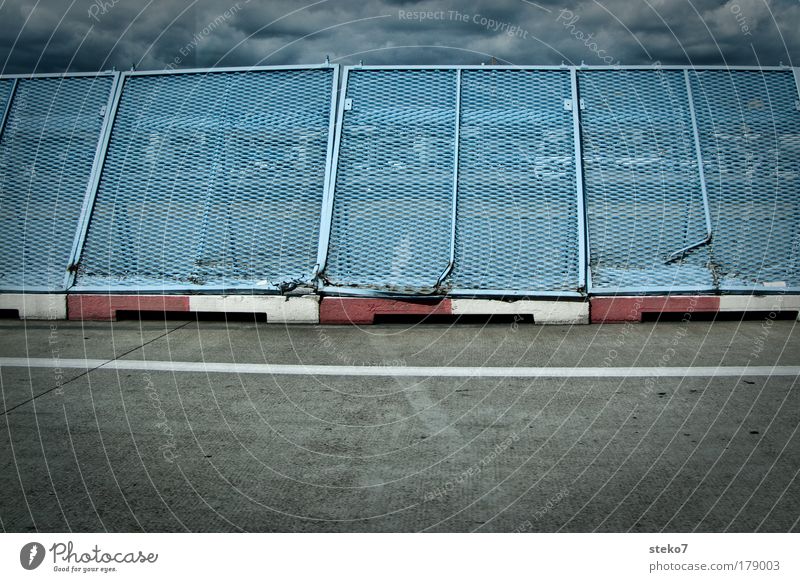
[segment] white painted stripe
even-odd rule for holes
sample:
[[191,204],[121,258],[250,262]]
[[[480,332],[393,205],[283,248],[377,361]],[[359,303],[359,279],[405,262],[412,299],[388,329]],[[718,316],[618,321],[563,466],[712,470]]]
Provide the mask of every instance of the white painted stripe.
[[294,365],[203,362],[79,359],[17,358],[0,358],[0,367],[103,369],[179,372],[336,376],[438,377],[517,378],[575,378],[680,377],[796,376],[800,375],[800,366],[648,367],[451,367]]

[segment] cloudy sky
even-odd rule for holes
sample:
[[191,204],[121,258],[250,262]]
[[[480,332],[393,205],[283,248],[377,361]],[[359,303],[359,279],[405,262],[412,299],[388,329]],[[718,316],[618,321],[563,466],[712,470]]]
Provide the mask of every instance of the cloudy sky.
[[0,0],[0,69],[4,73],[87,71],[136,68],[141,69],[317,63],[329,55],[333,62],[376,64],[477,64],[495,59],[497,63],[532,64],[588,63],[776,65],[782,63],[800,65],[800,0],[537,0],[461,0],[319,0],[315,1],[195,0]]

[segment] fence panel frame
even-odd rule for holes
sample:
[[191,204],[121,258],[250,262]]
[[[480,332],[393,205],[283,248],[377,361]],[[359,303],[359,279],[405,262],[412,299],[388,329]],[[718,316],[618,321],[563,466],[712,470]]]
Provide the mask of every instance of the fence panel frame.
[[[245,67],[217,67],[182,69],[127,71],[121,73],[116,98],[113,105],[115,118],[124,88],[125,80],[133,77],[177,75],[256,72],[310,70],[331,70],[332,74],[325,167],[323,173],[322,212],[320,216],[320,227],[316,228],[319,234],[330,189],[330,170],[333,157],[338,85],[341,67],[338,63],[309,64]],[[91,284],[85,285],[76,280],[77,273],[73,271],[69,291],[85,293],[101,292],[108,294],[128,294],[140,292],[149,292],[163,294],[178,294],[190,292],[237,294],[281,294],[277,288],[255,288],[250,285],[230,285],[222,289],[212,285],[207,286],[190,284],[165,286],[156,284],[139,284],[134,288],[109,288]],[[77,266],[80,262],[87,235],[113,128],[113,122],[109,126],[104,147],[102,165],[97,173],[89,204],[86,209],[86,220],[82,227],[80,240],[76,245],[72,265]],[[318,269],[311,264],[312,269],[307,284],[313,285]]]
[[[577,219],[578,285],[575,291],[532,291],[513,289],[472,289],[452,288],[445,293],[419,294],[344,286],[331,285],[319,280],[318,290],[325,295],[394,297],[403,298],[483,297],[507,297],[511,298],[534,297],[554,297],[575,298],[586,297],[588,288],[587,273],[588,256],[586,246],[585,201],[583,190],[581,143],[575,136],[580,133],[579,102],[576,98],[578,91],[577,82],[572,81],[580,67],[563,65],[542,66],[532,65],[353,65],[344,67],[338,107],[336,142],[334,148],[330,183],[331,193],[326,214],[332,222],[332,209],[335,202],[336,174],[338,165],[348,79],[350,71],[444,70],[457,72],[456,103],[456,126],[460,128],[460,80],[462,71],[471,70],[567,71],[570,75],[570,94],[573,101],[571,129],[574,143],[574,158],[577,180],[576,191],[578,215]],[[453,204],[451,250],[451,263],[439,278],[439,283],[450,273],[454,263],[458,168],[458,148],[459,134],[457,130],[456,137]],[[331,223],[321,234],[319,251],[320,273],[324,272],[330,245],[330,235]]]
[[[0,75],[0,79],[13,79],[13,84],[0,124],[0,137],[1,139],[17,92],[19,81],[45,79],[87,78],[112,77],[112,84],[106,104],[105,116],[101,128],[89,177],[89,184],[99,169],[99,162],[98,153],[104,148],[103,139],[105,128],[108,123],[110,114],[109,107],[115,97],[121,73],[113,70],[93,72],[37,73]],[[87,205],[88,185],[84,196],[76,230],[73,236],[68,262],[65,266],[65,272],[63,282],[59,288],[52,288],[35,285],[10,286],[0,289],[0,293],[13,292],[38,293],[56,293],[68,291],[74,274],[72,270],[77,242],[82,223],[88,212]]]

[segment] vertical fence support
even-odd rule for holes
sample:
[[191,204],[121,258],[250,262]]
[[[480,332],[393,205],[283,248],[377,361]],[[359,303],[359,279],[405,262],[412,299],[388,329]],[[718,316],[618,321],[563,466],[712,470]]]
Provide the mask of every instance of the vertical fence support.
[[712,228],[703,161],[699,133],[688,68],[683,70],[687,94],[691,123],[700,184],[706,227],[706,236],[701,240],[691,244],[671,254],[667,258],[667,262],[680,258],[688,251],[710,242],[712,237]]
[[577,201],[576,205],[578,232],[578,246],[579,288],[587,291],[590,284],[588,272],[588,259],[589,255],[587,229],[585,197],[583,175],[582,140],[580,125],[580,97],[578,88],[577,71],[575,67],[570,67],[573,132]]
[[318,250],[316,265],[311,276],[312,283],[325,268],[331,232],[336,176],[344,111],[344,104],[347,87],[347,69],[343,74],[341,85],[339,88],[339,67],[337,64],[334,69],[329,120],[328,140],[321,212],[320,217]]
[[2,119],[0,117],[0,139],[2,138],[3,132],[6,125],[7,120],[9,116],[12,104],[16,91],[18,84],[18,79],[14,77],[12,84],[5,107],[3,111]]
[[793,70],[796,87],[798,94],[798,99],[796,105],[797,109],[800,110],[800,67],[794,67]]
[[455,124],[454,137],[453,170],[452,187],[451,232],[449,262],[445,269],[437,280],[435,287],[438,288],[454,268],[455,256],[455,246],[457,211],[458,191],[459,157],[460,127],[461,91],[461,81],[462,69],[457,69],[456,74]]
[[105,114],[89,180],[85,193],[77,228],[73,240],[73,244],[64,281],[64,288],[68,289],[74,284],[77,272],[77,267],[85,239],[99,184],[107,152],[109,140],[120,99],[125,78],[123,73],[115,72],[109,97],[107,102]]

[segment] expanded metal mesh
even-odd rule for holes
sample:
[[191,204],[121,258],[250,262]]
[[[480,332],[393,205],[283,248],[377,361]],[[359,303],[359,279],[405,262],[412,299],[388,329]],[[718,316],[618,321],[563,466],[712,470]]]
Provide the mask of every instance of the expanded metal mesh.
[[[327,285],[409,293],[489,291],[538,292],[576,291],[579,286],[577,201],[572,114],[563,104],[572,96],[569,70],[486,69],[461,69],[450,69],[350,69],[348,74],[336,171],[331,233],[324,279]],[[436,285],[448,266],[452,241],[454,193],[457,200],[454,267],[438,289]]]
[[319,222],[325,180],[334,68],[322,68],[128,76],[125,80],[76,282],[80,287],[117,289],[178,288],[216,289],[235,288],[274,290],[309,282],[316,263]]
[[683,70],[597,70],[579,72],[579,88],[585,107],[581,114],[585,184],[592,284],[593,289],[667,290],[680,287],[709,288],[713,286],[707,245],[702,245],[676,258],[674,253],[703,240],[706,234],[704,207],[685,77]]
[[352,107],[345,111],[341,130],[329,250],[324,278],[328,284],[398,291],[430,291],[448,265],[451,233],[451,205],[454,163],[456,72],[452,70],[351,70],[347,79],[346,96]]
[[767,71],[715,71],[690,72],[713,222],[713,243],[711,253],[711,267],[722,289],[800,287],[800,108],[793,72]]
[[0,142],[0,289],[59,290],[64,288],[72,248],[114,78],[106,76],[28,78],[19,80]]
[[504,70],[471,70],[462,71],[461,94],[458,194],[455,265],[450,282],[453,288],[526,291],[575,291],[579,285],[577,203],[572,111],[565,108],[564,101],[571,98],[570,71]]
[[[409,293],[573,293],[581,289],[581,208],[576,170],[570,69],[369,69],[349,68],[340,128],[327,264],[321,278],[326,286]],[[248,71],[126,75],[80,261],[77,283],[81,289],[248,289],[274,291],[313,281],[332,137],[330,131],[334,67]],[[800,102],[793,71],[580,68],[578,77],[591,291],[747,290],[800,289]],[[76,229],[88,218],[81,213],[115,77],[107,75],[20,78],[0,138],[0,290],[64,290]],[[4,112],[15,81],[0,78],[0,113]],[[450,263],[454,243],[453,271],[440,282]],[[704,176],[710,217],[705,216]]]
[[[11,79],[0,79],[0,117],[4,112],[13,89],[14,81]],[[1,119],[0,123],[2,123]]]

